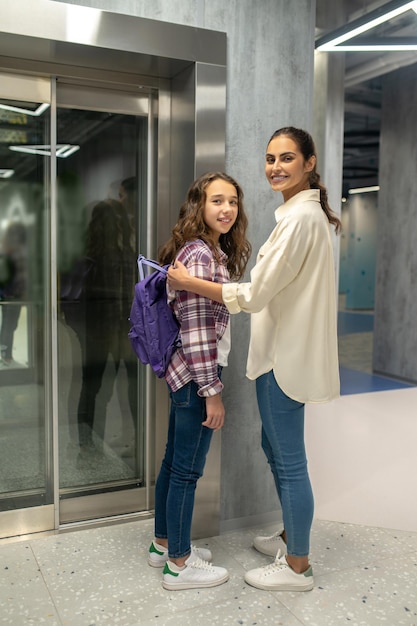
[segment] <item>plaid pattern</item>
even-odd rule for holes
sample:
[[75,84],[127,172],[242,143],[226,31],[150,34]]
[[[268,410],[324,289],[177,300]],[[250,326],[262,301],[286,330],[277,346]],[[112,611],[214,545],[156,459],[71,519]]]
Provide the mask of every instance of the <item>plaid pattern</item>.
[[[168,367],[165,378],[172,391],[176,391],[192,380],[199,386],[198,395],[203,397],[215,395],[221,392],[223,385],[218,377],[217,358],[217,344],[224,333],[229,320],[229,314],[226,306],[193,293],[184,291],[170,292],[168,294],[168,301],[172,302],[175,314],[180,323],[180,334],[182,345],[174,354]],[[226,264],[226,255],[221,251],[221,264],[216,263],[210,249],[202,240],[195,240],[186,243],[177,256],[178,260],[186,266],[191,275],[204,279],[220,283],[229,282],[229,276]]]

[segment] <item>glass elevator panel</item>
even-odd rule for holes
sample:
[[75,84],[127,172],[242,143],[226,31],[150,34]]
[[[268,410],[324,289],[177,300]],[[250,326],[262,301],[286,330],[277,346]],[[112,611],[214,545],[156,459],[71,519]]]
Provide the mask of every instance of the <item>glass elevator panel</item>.
[[50,107],[48,103],[24,101],[10,98],[0,100],[0,388],[0,512],[51,504],[53,497],[50,475],[51,445],[46,403],[48,389],[47,364],[48,288],[45,270],[49,252],[49,228],[48,224]]
[[[56,192],[57,220],[58,326],[59,478],[62,519],[67,521],[105,515],[111,494],[126,492],[126,500],[121,512],[140,510],[139,493],[145,482],[145,426],[142,376],[144,372],[133,351],[128,338],[129,316],[137,274],[136,261],[142,234],[143,215],[146,211],[147,151],[148,136],[147,99],[118,94],[116,103],[113,93],[57,85],[57,175]],[[99,497],[107,493],[105,502]]]
[[[59,525],[148,510],[153,478],[148,471],[155,453],[149,449],[153,438],[146,417],[148,388],[145,367],[138,362],[128,338],[130,312],[137,275],[137,251],[146,249],[150,228],[147,222],[150,161],[149,94],[126,93],[109,87],[99,89],[41,79],[41,90],[48,102],[24,100],[10,95],[0,100],[0,532],[0,537],[52,529]],[[5,85],[10,93],[35,90],[36,78],[28,85],[10,74]]]

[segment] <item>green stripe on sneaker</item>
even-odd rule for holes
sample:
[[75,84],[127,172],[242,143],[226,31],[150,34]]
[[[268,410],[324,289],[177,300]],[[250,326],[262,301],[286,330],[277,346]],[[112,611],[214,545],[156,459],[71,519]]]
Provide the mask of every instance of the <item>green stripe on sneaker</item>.
[[149,550],[150,553],[155,553],[161,556],[165,553],[158,550],[157,550],[153,542],[152,542],[150,547]]
[[312,577],[313,575],[313,570],[311,566],[302,574],[306,577]]
[[178,577],[179,575],[179,573],[174,572],[170,570],[168,563],[168,561],[165,565],[163,572],[163,574],[169,574],[175,577]]

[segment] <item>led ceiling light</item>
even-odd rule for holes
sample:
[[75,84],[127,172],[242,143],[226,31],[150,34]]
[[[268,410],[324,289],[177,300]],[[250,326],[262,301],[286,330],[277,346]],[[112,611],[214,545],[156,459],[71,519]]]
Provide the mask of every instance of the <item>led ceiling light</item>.
[[0,104],[0,109],[4,110],[32,116],[40,116],[45,110],[49,108],[50,104],[48,103],[44,103],[40,105],[35,110],[27,109],[4,104]]
[[6,179],[12,177],[14,173],[14,170],[12,169],[0,169],[0,179]]
[[397,0],[393,0],[386,4],[353,21],[345,26],[325,36],[318,39],[316,43],[316,50],[325,52],[334,51],[352,51],[417,50],[417,41],[415,37],[387,37],[383,40],[371,37],[369,40],[361,40],[357,45],[353,44],[349,45],[340,45],[345,42],[382,24],[412,9],[417,14],[417,0],[410,1],[406,2]]
[[353,188],[348,190],[349,195],[372,192],[379,191],[380,188],[377,184],[376,186],[372,186],[357,188]]
[[[25,146],[9,146],[10,150],[17,152],[40,155],[45,156],[51,156],[51,149],[50,145],[27,145]],[[80,145],[61,144],[57,144],[56,149],[56,156],[62,158],[66,158],[68,157],[80,149]]]

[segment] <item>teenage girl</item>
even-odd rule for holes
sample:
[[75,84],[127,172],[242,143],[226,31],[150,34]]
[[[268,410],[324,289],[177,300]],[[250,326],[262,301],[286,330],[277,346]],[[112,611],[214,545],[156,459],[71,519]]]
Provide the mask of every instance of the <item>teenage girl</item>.
[[[181,345],[172,358],[165,377],[169,387],[171,402],[167,444],[155,490],[155,537],[149,549],[148,562],[154,567],[163,566],[163,587],[170,590],[209,587],[228,581],[227,569],[211,565],[212,554],[209,550],[191,546],[191,529],[196,483],[202,475],[213,432],[223,427],[225,412],[221,395],[222,390],[221,371],[227,364],[230,342],[229,313],[226,306],[211,299],[185,291],[169,293],[168,298],[179,321]],[[247,220],[243,205],[243,193],[237,182],[224,173],[208,173],[197,179],[189,189],[171,237],[160,251],[159,260],[164,265],[180,260],[194,277],[219,284],[227,283],[230,277],[237,279],[243,275],[250,253],[250,245],[246,238]]]

